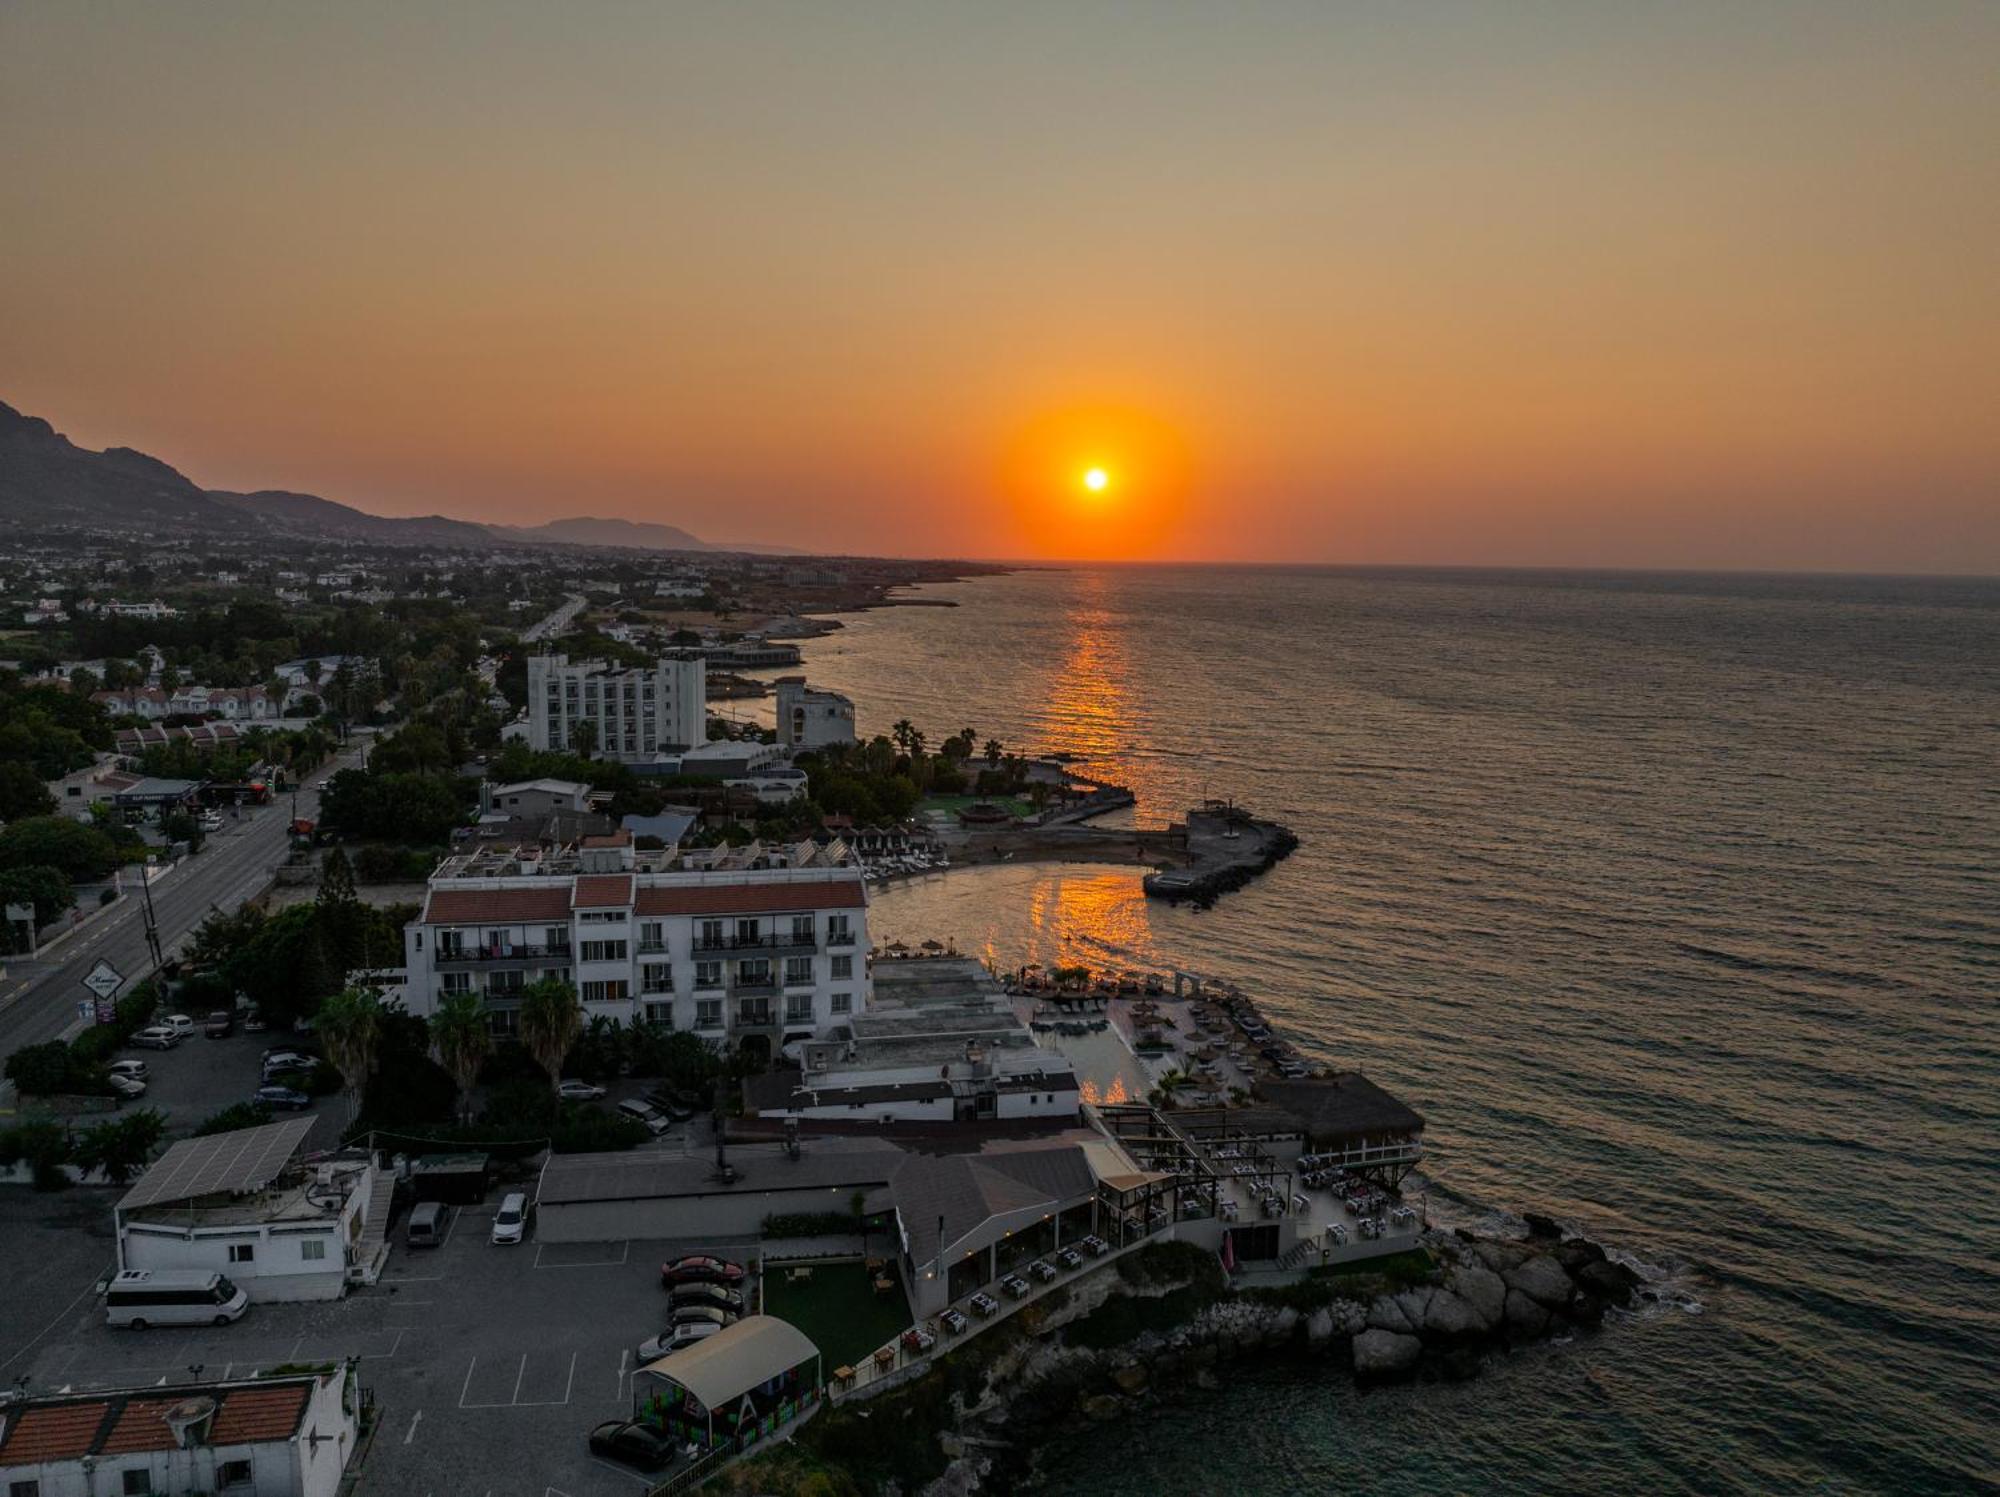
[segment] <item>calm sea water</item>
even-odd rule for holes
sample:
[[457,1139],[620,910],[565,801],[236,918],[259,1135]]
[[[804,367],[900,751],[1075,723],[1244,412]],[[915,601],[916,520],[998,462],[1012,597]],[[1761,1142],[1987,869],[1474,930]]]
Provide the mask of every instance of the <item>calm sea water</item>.
[[1070,1494],[1512,1491],[1956,1491],[2000,1486],[2000,582],[1312,570],[1109,569],[1015,575],[931,589],[960,608],[875,611],[807,650],[812,678],[855,695],[866,732],[908,715],[936,739],[967,725],[1019,748],[1068,750],[1136,789],[1148,820],[1223,793],[1294,826],[1304,843],[1292,860],[1206,913],[1149,904],[1125,869],[1021,867],[959,872],[881,895],[875,921],[884,936],[949,936],[999,959],[1187,968],[1238,981],[1311,1052],[1389,1084],[1428,1116],[1432,1215],[1472,1221],[1541,1208],[1628,1250],[1666,1279],[1671,1304],[1574,1344],[1498,1359],[1475,1384],[1358,1394],[1329,1376],[1239,1372],[1231,1387],[1053,1447],[1053,1491]]

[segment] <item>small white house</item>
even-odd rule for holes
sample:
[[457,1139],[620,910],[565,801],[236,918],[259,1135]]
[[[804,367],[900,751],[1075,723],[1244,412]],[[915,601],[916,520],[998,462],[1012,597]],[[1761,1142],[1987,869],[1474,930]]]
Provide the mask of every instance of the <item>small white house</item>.
[[352,1274],[371,1282],[379,1266],[393,1179],[365,1153],[344,1154],[307,1167],[293,1162],[314,1120],[301,1118],[175,1143],[133,1186],[114,1211],[119,1270],[211,1270],[227,1275],[254,1301],[302,1301],[340,1298]]
[[123,1493],[238,1493],[266,1497],[334,1497],[358,1442],[360,1391],[346,1364],[317,1373],[188,1384],[159,1384],[86,1393],[65,1393],[0,1404],[0,1484],[11,1497],[95,1497]]

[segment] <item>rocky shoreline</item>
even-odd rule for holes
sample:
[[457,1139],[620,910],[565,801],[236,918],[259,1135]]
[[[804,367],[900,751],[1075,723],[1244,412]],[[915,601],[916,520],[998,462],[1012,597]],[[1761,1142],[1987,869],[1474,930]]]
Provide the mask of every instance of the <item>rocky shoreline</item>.
[[[1563,1236],[1547,1219],[1531,1217],[1528,1237],[1506,1238],[1459,1231],[1426,1233],[1421,1253],[1398,1255],[1395,1271],[1325,1274],[1267,1288],[1225,1286],[1213,1255],[1185,1244],[1161,1244],[1137,1252],[1052,1306],[1047,1300],[1022,1310],[1013,1327],[989,1333],[921,1381],[828,1416],[928,1423],[943,1464],[916,1480],[887,1480],[884,1470],[850,1472],[862,1489],[955,1497],[1016,1490],[1033,1480],[1037,1453],[1050,1434],[1114,1421],[1151,1401],[1221,1386],[1217,1369],[1236,1361],[1281,1359],[1347,1373],[1360,1386],[1421,1379],[1456,1381],[1476,1376],[1484,1356],[1596,1327],[1610,1310],[1629,1308],[1649,1293],[1640,1275],[1584,1236]],[[923,1385],[941,1377],[947,1393]],[[825,1454],[846,1443],[835,1436]]]

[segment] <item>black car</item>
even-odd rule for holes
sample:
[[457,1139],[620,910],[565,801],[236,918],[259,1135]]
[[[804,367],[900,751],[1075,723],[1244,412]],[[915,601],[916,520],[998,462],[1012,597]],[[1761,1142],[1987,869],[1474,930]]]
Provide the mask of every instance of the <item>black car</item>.
[[588,1437],[591,1454],[602,1456],[649,1471],[656,1471],[670,1463],[674,1455],[674,1446],[658,1431],[635,1421],[611,1420],[595,1426]]

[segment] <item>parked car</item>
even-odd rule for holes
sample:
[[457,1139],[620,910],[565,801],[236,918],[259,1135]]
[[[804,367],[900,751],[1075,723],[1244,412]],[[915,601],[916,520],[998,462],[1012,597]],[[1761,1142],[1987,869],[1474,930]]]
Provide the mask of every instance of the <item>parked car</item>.
[[677,1123],[689,1121],[696,1116],[701,1109],[699,1102],[683,1092],[670,1092],[661,1088],[648,1093],[647,1100],[658,1110],[664,1113],[673,1121]]
[[717,1283],[685,1283],[670,1290],[669,1305],[674,1309],[697,1306],[711,1307],[740,1315],[744,1309],[744,1299],[741,1293]]
[[303,1110],[311,1106],[311,1096],[296,1089],[280,1085],[263,1085],[251,1097],[252,1103],[273,1108],[292,1110]]
[[128,1058],[111,1062],[106,1069],[113,1075],[122,1075],[142,1081],[149,1079],[149,1067],[145,1061],[134,1058]]
[[605,1088],[584,1080],[571,1078],[563,1080],[558,1087],[558,1095],[565,1100],[580,1101],[591,1101],[605,1096]]
[[317,1054],[308,1046],[301,1044],[284,1044],[267,1048],[262,1053],[262,1061],[267,1067],[275,1060],[283,1058],[293,1065],[305,1064],[310,1065],[318,1059]]
[[113,1071],[108,1074],[106,1080],[112,1091],[124,1100],[132,1100],[144,1095],[147,1089],[146,1080],[120,1072]]
[[706,1284],[733,1286],[740,1284],[746,1276],[742,1265],[706,1255],[691,1255],[662,1265],[661,1274],[662,1286],[670,1290],[683,1285]]
[[259,1009],[251,1008],[243,1014],[243,1028],[246,1033],[262,1033],[267,1031],[268,1026]]
[[669,1125],[668,1118],[649,1104],[639,1099],[628,1099],[619,1103],[616,1110],[622,1115],[642,1123],[650,1133],[656,1136],[666,1131]]
[[444,1204],[435,1200],[416,1203],[411,1212],[406,1227],[406,1240],[410,1247],[440,1247],[448,1232],[449,1213]]
[[154,1025],[141,1029],[132,1036],[129,1043],[134,1047],[160,1050],[168,1050],[178,1045],[182,1037],[179,1032],[166,1025]]
[[502,1245],[518,1244],[525,1238],[530,1207],[524,1192],[513,1192],[505,1196],[494,1218],[491,1234],[492,1243]]
[[670,1308],[669,1329],[677,1329],[683,1326],[700,1324],[711,1325],[718,1329],[736,1323],[741,1317],[733,1312],[709,1306],[682,1306]]
[[196,1023],[190,1016],[182,1014],[173,1014],[160,1021],[163,1026],[172,1028],[181,1038],[193,1037],[197,1029]]
[[262,1067],[263,1075],[267,1080],[274,1075],[289,1071],[310,1072],[317,1064],[317,1057],[300,1053],[280,1051],[275,1053],[268,1053]]
[[235,1016],[230,1010],[216,1010],[209,1013],[203,1025],[203,1034],[210,1038],[223,1038],[233,1033],[235,1026]]
[[643,1366],[675,1351],[683,1349],[718,1332],[722,1327],[711,1322],[701,1321],[671,1326],[656,1336],[641,1344],[637,1351],[638,1364]]
[[672,1461],[676,1448],[663,1434],[639,1422],[613,1420],[600,1423],[591,1430],[588,1443],[591,1453],[648,1471],[657,1471]]

